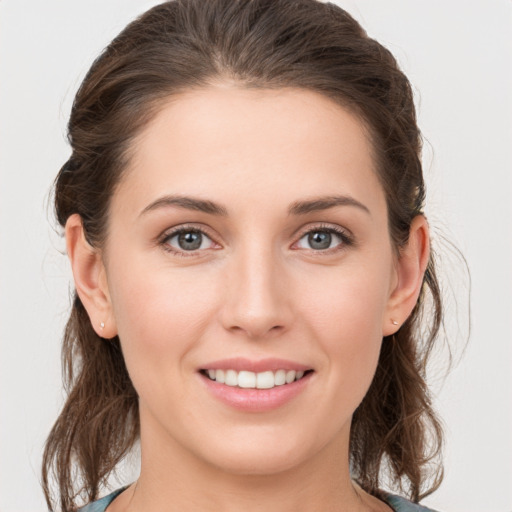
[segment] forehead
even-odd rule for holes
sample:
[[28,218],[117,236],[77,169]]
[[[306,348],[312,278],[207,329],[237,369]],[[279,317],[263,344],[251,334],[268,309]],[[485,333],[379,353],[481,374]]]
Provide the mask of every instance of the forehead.
[[364,125],[357,116],[328,98],[315,92],[301,89],[251,89],[225,85],[218,85],[191,91],[169,98],[133,143],[130,163],[119,188],[138,193],[132,198],[139,206],[165,193],[193,194],[208,197],[221,192],[226,196],[230,189],[234,194],[232,198],[235,203],[245,195],[269,201],[300,195],[316,195],[340,193],[364,197],[368,200],[382,202],[382,191],[376,175],[371,142]]

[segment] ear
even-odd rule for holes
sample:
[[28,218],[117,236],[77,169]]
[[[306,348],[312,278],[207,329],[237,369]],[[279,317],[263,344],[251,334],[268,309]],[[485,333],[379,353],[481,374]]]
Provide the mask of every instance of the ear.
[[66,221],[65,232],[67,251],[71,264],[76,290],[78,295],[88,314],[94,330],[101,338],[112,338],[117,335],[117,329],[113,313],[105,268],[99,251],[91,246],[85,238],[81,216],[74,214]]
[[396,279],[388,301],[385,318],[383,320],[383,336],[388,336],[395,333],[406,320],[416,305],[422,287],[423,279],[429,259],[430,251],[430,240],[428,224],[426,218],[422,215],[418,215],[413,220],[411,224],[408,243],[405,247],[401,248],[395,268],[396,272]]

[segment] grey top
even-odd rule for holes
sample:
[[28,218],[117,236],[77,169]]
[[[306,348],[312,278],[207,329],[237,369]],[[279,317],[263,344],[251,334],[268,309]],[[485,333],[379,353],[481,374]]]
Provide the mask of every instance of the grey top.
[[[414,503],[402,497],[390,494],[385,494],[383,498],[386,503],[396,512],[437,512],[418,504]],[[86,507],[81,508],[79,512],[104,512],[108,506],[126,487],[123,487],[100,499],[85,506]]]

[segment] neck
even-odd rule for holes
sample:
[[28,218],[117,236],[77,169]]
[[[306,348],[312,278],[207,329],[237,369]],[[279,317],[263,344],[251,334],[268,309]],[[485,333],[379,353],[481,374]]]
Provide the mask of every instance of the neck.
[[[191,454],[175,446],[168,452],[160,447],[153,449],[152,443],[141,443],[141,474],[136,484],[118,498],[109,511],[116,512],[156,512],[193,511],[238,512],[242,510],[249,512],[309,512],[313,510],[332,511],[358,511],[378,509],[368,506],[373,499],[354,486],[350,478],[348,466],[348,438],[345,443],[344,435],[334,446],[327,446],[306,463],[271,474],[240,474],[232,473],[199,461]],[[346,460],[346,464],[339,463]]]
[[243,471],[229,468],[229,462],[218,466],[197,455],[177,441],[147,415],[141,423],[141,471],[138,481],[116,499],[109,508],[107,512],[196,512],[240,512],[309,512],[319,510],[333,512],[390,511],[388,507],[353,484],[350,477],[349,464],[349,426],[334,437],[331,442],[301,462],[288,462],[294,460],[294,453],[285,458],[280,467],[272,466],[263,473],[246,467]]

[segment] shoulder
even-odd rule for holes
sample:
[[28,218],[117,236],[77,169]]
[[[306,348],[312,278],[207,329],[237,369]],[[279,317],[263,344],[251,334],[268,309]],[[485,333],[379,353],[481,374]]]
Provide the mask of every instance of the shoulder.
[[[384,497],[385,502],[396,512],[436,512],[434,510],[412,502],[402,497],[390,494],[386,494]],[[80,512],[104,512],[108,506],[126,487],[123,487],[102,498],[87,505],[78,510]]]
[[96,501],[90,503],[81,508],[80,508],[78,512],[104,512],[108,506],[122,491],[126,489],[126,487],[122,487],[124,488],[119,489],[104,497]]
[[437,512],[434,510],[426,507],[416,503],[414,503],[402,497],[390,494],[385,494],[384,499],[389,506],[396,512]]

